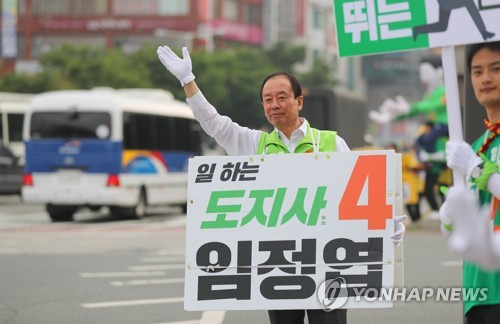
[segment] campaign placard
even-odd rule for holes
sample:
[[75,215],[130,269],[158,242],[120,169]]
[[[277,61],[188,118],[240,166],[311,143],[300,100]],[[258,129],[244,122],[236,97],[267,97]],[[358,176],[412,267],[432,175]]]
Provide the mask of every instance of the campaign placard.
[[373,54],[398,51],[468,44],[500,40],[500,25],[497,20],[500,15],[500,0],[495,0],[334,0],[334,7],[338,45],[340,57]]
[[383,288],[394,286],[395,255],[392,240],[396,202],[401,200],[401,175],[400,156],[391,151],[358,151],[311,154],[282,154],[255,156],[237,156],[197,157],[190,160],[188,183],[188,205],[186,233],[185,310],[311,309],[323,309],[331,307],[357,308],[390,307],[392,302],[372,302],[354,301],[361,294],[375,294]]

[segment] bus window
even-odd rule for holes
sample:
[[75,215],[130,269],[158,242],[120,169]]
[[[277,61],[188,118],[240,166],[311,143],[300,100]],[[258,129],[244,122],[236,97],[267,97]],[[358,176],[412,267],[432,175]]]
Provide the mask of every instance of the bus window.
[[152,116],[150,115],[135,113],[131,113],[125,112],[123,115],[123,141],[124,149],[139,150],[149,150],[153,149],[153,133]]
[[158,149],[163,150],[172,150],[173,143],[175,137],[172,136],[171,132],[172,128],[171,123],[172,125],[172,118],[162,116],[155,119],[158,131],[157,140]]
[[190,129],[188,120],[176,119],[174,124],[175,134],[179,134],[178,139],[174,144],[174,150],[182,151],[184,150],[188,150],[189,148],[189,133]]
[[1,141],[5,141],[3,131],[3,127],[4,129],[3,124],[4,124],[3,121],[3,113],[0,112],[0,139]]
[[73,138],[104,139],[109,138],[111,131],[111,118],[110,113],[81,111],[71,111],[67,112],[36,112],[32,114],[30,134],[32,139],[53,138]]
[[124,124],[124,149],[145,150],[176,151],[193,152],[200,153],[201,147],[199,134],[200,130],[196,122],[190,119],[172,117],[149,115],[125,112],[123,116]]
[[9,113],[8,115],[7,113],[8,127],[8,136],[10,142],[22,142],[22,131],[24,114],[15,114]]

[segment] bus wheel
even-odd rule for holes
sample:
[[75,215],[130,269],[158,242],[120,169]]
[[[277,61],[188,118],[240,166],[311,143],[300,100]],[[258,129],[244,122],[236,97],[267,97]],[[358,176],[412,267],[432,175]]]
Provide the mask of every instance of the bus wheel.
[[92,212],[99,212],[101,210],[102,206],[96,206],[92,205],[88,207]]
[[143,188],[140,192],[138,201],[136,205],[130,209],[130,215],[134,218],[140,219],[145,217],[146,215],[146,208],[147,204],[146,197],[144,189]]
[[73,221],[73,216],[76,211],[76,208],[74,207],[61,206],[47,205],[46,208],[48,214],[53,222]]

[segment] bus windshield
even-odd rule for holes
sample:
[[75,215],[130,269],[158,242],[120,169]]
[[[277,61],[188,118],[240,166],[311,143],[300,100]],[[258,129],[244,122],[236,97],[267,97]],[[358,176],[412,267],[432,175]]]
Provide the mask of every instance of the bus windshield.
[[80,111],[72,110],[71,111],[55,112],[34,112],[31,119],[30,137],[33,139],[56,138],[75,138],[98,139],[109,139],[111,132],[111,117],[109,113],[103,112]]

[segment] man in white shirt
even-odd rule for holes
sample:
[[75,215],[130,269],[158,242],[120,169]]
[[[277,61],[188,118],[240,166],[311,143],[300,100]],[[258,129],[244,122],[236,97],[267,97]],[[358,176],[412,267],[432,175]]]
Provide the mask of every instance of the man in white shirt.
[[[233,122],[229,117],[219,115],[215,108],[206,100],[195,82],[190,55],[186,48],[182,48],[183,58],[178,57],[168,46],[158,47],[157,53],[161,62],[181,82],[187,97],[187,102],[193,110],[194,115],[206,133],[217,141],[226,151],[230,155],[249,155],[258,154],[330,152],[337,151],[341,152],[350,151],[344,140],[333,131],[320,131],[311,127],[305,118],[299,117],[304,101],[300,84],[294,76],[283,72],[272,74],[263,81],[261,88],[261,99],[266,119],[276,128],[270,133],[241,126]],[[307,310],[309,323],[314,324],[343,324],[347,322],[345,308],[328,312],[323,310]],[[285,324],[304,323],[305,310],[269,310],[269,316],[272,324]],[[405,229],[402,221],[406,216],[395,218],[395,234],[392,239],[396,245],[402,241]]]

